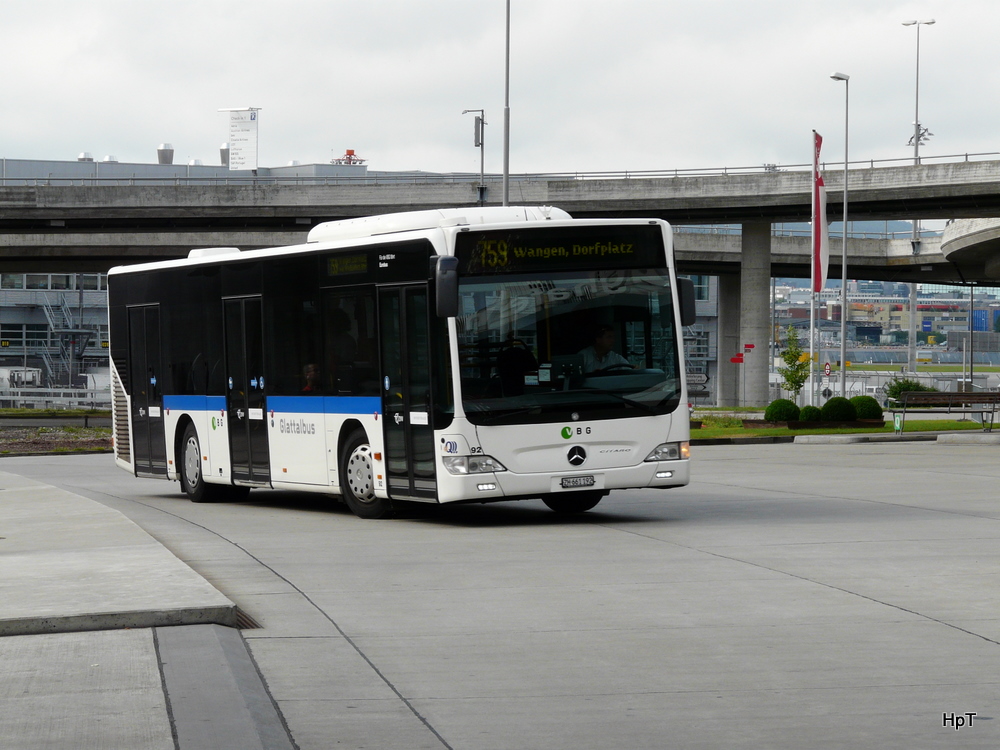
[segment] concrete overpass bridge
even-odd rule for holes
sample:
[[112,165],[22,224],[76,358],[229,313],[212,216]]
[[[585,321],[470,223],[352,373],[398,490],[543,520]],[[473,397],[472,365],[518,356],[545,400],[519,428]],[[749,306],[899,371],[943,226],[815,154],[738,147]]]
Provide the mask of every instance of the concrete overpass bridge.
[[[192,246],[234,246],[249,249],[302,242],[310,226],[323,221],[389,212],[475,205],[479,178],[424,175],[389,181],[369,176],[360,179],[268,181],[117,179],[113,181],[40,179],[31,184],[0,185],[0,247],[6,268],[104,270],[115,264],[184,256]],[[810,220],[811,178],[806,170],[704,175],[546,175],[511,178],[510,203],[557,205],[578,217],[659,217],[676,224],[741,224],[741,236],[678,233],[676,246],[679,265],[683,272],[720,274],[720,351],[735,351],[745,343],[766,344],[769,337],[769,281],[772,275],[808,276],[809,239],[772,237],[772,224]],[[903,166],[854,168],[848,174],[849,219],[964,219],[949,226],[944,240],[848,240],[848,277],[908,281],[1000,284],[1000,221],[994,231],[982,221],[1000,216],[1000,160],[960,161]],[[759,357],[744,372],[749,404],[767,399],[767,363]],[[827,167],[828,218],[842,216],[843,171]],[[736,372],[720,375],[719,390],[723,401],[736,401]],[[839,241],[832,241],[830,277],[839,278]],[[489,183],[489,199],[500,196],[499,182]]]
[[[184,179],[80,180],[38,179],[32,184],[0,184],[0,244],[7,263],[46,261],[47,266],[67,257],[77,270],[84,261],[99,269],[124,262],[183,256],[193,246],[229,245],[249,249],[297,242],[318,222],[381,213],[474,205],[478,176],[419,175],[403,178],[369,177],[326,181],[240,181]],[[810,219],[810,180],[809,171],[766,171],[750,173],[669,176],[669,172],[633,175],[525,176],[511,179],[511,203],[557,205],[578,217],[658,217],[677,225],[730,223],[743,225],[803,221]],[[962,161],[919,165],[850,169],[848,181],[849,220],[993,218],[1000,215],[1000,161]],[[881,252],[872,243],[860,243],[856,253],[849,247],[849,275],[861,275],[861,267],[870,277],[928,281],[922,266],[933,265],[934,280],[998,282],[1000,266],[987,269],[985,255],[962,248],[949,258],[922,247],[915,258],[890,243]],[[741,263],[726,251],[715,259],[700,241],[684,262],[725,274]],[[825,170],[829,219],[840,219],[843,171],[831,167]],[[792,249],[782,253],[783,272],[807,270],[807,258]],[[489,198],[499,197],[499,184],[490,184]]]

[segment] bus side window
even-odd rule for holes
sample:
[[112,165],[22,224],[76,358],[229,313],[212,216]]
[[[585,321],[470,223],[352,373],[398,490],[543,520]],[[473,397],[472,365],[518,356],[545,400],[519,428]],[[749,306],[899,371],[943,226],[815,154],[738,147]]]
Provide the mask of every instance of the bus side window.
[[268,311],[264,318],[270,347],[268,393],[285,396],[318,395],[323,392],[322,385],[311,381],[307,367],[311,364],[320,366],[320,322],[318,291],[305,282],[316,273],[310,259],[291,259],[274,264],[269,271],[267,281],[269,285]]
[[376,367],[375,297],[374,289],[355,289],[348,291],[327,291],[324,295],[324,345],[327,376],[325,380],[331,393],[343,395],[373,395],[378,393]]

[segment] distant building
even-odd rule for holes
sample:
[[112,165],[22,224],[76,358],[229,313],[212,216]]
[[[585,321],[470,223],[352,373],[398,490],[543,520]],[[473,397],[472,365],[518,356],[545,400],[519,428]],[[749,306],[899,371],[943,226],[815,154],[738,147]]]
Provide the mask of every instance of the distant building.
[[0,273],[0,367],[38,369],[42,375],[38,385],[51,388],[62,387],[95,390],[106,386],[108,362],[107,283],[106,274],[41,273]]
[[[104,391],[110,382],[107,313],[107,274],[85,273],[48,273],[41,261],[33,273],[0,273],[0,370],[14,372],[0,387],[35,386],[47,389],[66,388]],[[0,159],[0,185],[16,186],[87,184],[98,181],[103,184],[179,184],[186,180],[218,179],[237,184],[242,180],[360,179],[368,176],[367,166],[359,158],[335,160],[328,164],[290,164],[286,166],[232,171],[223,163],[228,155],[224,148],[220,153],[220,165],[211,166],[194,159],[185,164],[173,164],[173,151],[164,144],[157,151],[157,163],[121,163],[111,155],[96,161],[88,152],[71,161]]]

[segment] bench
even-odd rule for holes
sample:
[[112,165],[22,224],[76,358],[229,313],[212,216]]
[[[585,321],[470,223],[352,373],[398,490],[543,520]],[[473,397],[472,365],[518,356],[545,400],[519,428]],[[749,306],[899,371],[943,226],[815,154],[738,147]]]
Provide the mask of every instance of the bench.
[[934,412],[939,413],[968,412],[979,414],[984,431],[992,432],[995,416],[1000,407],[1000,391],[959,392],[903,391],[897,398],[888,398],[889,412],[901,415],[895,426],[895,432],[899,435],[903,430],[906,414],[912,412],[929,413]]

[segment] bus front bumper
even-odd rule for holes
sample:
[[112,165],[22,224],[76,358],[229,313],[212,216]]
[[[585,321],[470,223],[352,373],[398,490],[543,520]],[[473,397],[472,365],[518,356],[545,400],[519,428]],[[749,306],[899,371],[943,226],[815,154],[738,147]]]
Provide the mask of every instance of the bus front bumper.
[[517,499],[583,491],[609,491],[614,490],[681,487],[689,483],[689,458],[668,461],[648,462],[635,466],[596,469],[590,472],[582,470],[539,473],[517,473],[509,471],[463,475],[450,475],[443,471],[439,474],[438,495],[440,503],[480,501],[484,502],[499,501],[506,498]]

